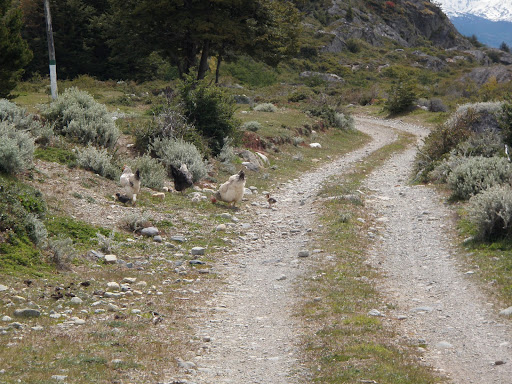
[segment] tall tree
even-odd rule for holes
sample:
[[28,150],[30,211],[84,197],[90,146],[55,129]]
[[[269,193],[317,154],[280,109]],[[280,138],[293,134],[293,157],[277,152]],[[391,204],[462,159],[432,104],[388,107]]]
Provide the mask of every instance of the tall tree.
[[0,0],[0,97],[7,98],[16,85],[23,73],[25,65],[30,61],[32,54],[28,47],[28,45],[21,36],[22,22],[22,14],[20,9],[13,6],[12,0]]
[[124,25],[110,42],[119,49],[123,47],[126,36],[133,36],[141,45],[130,44],[128,50],[136,49],[147,54],[151,50],[156,51],[173,62],[182,74],[188,73],[193,67],[197,67],[197,78],[202,79],[208,70],[208,57],[215,56],[221,58],[229,52],[250,54],[256,59],[275,65],[293,50],[298,33],[299,13],[290,1],[256,0],[147,0],[134,1],[110,0],[113,10],[110,25]]

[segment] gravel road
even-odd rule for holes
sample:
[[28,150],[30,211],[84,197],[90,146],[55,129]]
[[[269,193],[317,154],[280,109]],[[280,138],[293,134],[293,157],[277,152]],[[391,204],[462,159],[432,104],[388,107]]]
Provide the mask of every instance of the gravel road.
[[[184,378],[190,383],[210,384],[217,383],[248,384],[252,383],[293,384],[308,381],[308,374],[298,360],[298,347],[301,325],[293,316],[293,307],[300,299],[294,281],[308,272],[312,261],[318,254],[308,248],[308,237],[316,231],[314,200],[323,181],[333,175],[342,176],[352,165],[372,152],[396,139],[396,129],[407,131],[421,137],[427,133],[424,129],[401,123],[358,117],[356,127],[374,138],[368,145],[280,187],[273,195],[279,201],[273,211],[263,205],[242,207],[237,216],[246,227],[246,231],[229,254],[224,255],[217,268],[224,281],[202,312],[196,325],[197,336],[201,343],[200,352],[188,357],[194,369],[183,369]],[[407,339],[422,339],[429,347],[425,355],[426,362],[441,370],[456,383],[511,384],[512,348],[510,341],[510,327],[499,322],[492,307],[472,282],[472,277],[460,269],[451,246],[449,213],[433,190],[422,186],[408,186],[407,181],[415,149],[394,157],[368,178],[367,187],[373,191],[366,205],[381,217],[381,239],[373,244],[369,259],[388,276],[382,283],[382,292],[397,304],[396,311],[384,314],[391,320],[397,318],[400,334]],[[298,257],[299,252],[307,248],[311,253],[310,257]],[[507,361],[505,365],[492,365],[499,360]]]

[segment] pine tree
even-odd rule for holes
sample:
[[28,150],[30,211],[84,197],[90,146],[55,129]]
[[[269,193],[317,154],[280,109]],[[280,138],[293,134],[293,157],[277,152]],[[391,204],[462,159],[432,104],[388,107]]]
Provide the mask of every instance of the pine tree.
[[20,9],[13,6],[12,0],[0,0],[0,98],[8,98],[11,92],[14,88],[24,72],[24,68],[32,58],[32,54],[28,47],[28,44],[21,38],[22,20],[22,14]]

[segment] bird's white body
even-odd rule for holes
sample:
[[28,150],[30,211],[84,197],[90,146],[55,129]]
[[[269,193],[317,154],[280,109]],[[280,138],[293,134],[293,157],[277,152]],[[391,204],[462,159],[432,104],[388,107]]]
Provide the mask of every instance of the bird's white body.
[[137,175],[133,173],[130,167],[125,165],[123,169],[123,173],[120,177],[120,183],[125,195],[131,199],[133,204],[135,204],[137,195],[140,190],[140,179]]
[[244,193],[246,180],[244,176],[241,177],[239,173],[229,177],[228,181],[227,181],[220,186],[218,191],[214,195],[215,199],[229,203],[234,205],[242,200]]

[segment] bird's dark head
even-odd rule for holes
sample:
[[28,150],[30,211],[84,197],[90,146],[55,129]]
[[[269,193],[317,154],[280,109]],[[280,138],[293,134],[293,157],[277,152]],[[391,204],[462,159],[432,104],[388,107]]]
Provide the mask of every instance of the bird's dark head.
[[116,193],[115,195],[119,200],[120,197],[120,193]]
[[240,170],[239,174],[238,172],[239,180],[244,180],[245,178],[245,174],[243,170]]

